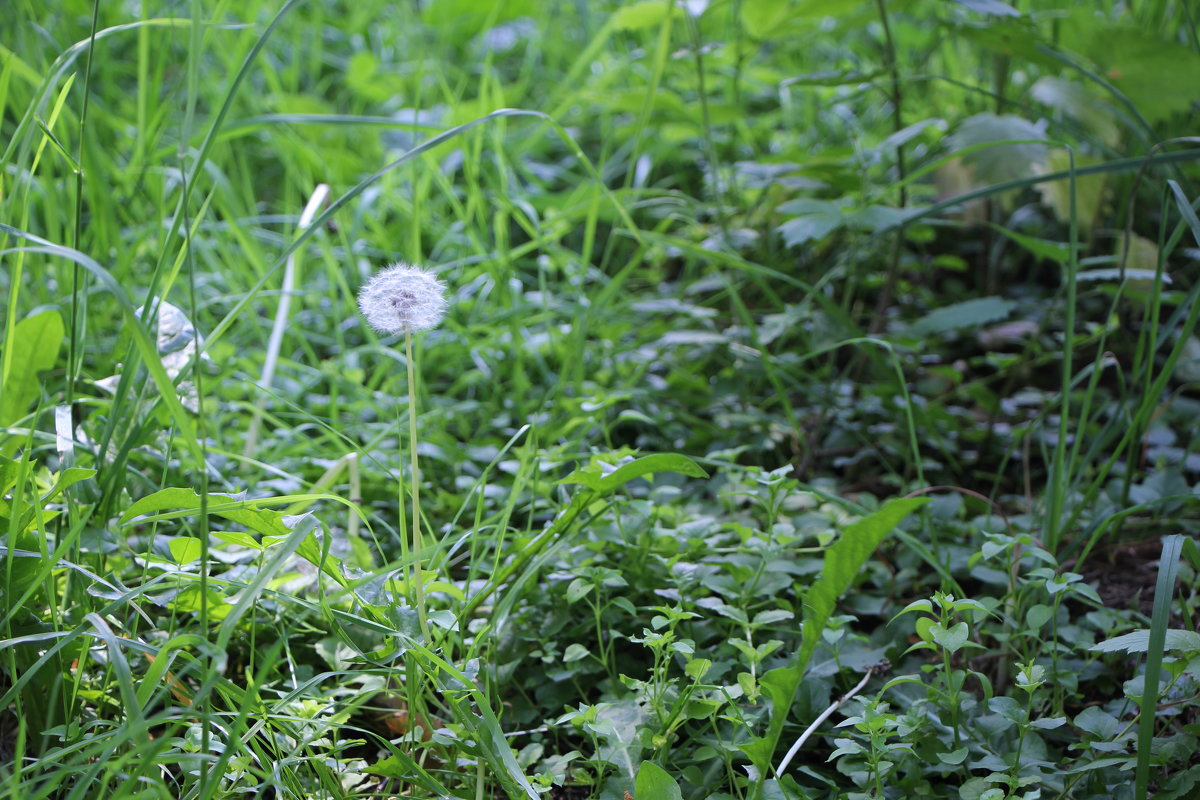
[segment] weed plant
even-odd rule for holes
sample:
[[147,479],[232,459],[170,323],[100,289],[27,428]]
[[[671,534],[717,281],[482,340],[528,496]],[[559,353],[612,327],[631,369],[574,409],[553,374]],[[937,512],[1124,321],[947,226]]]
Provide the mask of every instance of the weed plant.
[[[1195,120],[1200,51],[1195,10],[1185,3],[706,0],[519,0],[152,2],[5,0],[0,18],[0,528],[0,800],[489,797],[628,800],[1190,798],[1200,793],[1200,553],[1198,549],[1200,226]],[[397,273],[438,295],[435,315],[380,320],[377,272],[396,261],[431,269]]]

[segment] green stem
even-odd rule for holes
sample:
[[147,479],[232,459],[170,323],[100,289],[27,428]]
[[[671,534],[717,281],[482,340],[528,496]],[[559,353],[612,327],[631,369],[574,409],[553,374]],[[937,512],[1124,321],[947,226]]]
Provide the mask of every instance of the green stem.
[[412,587],[421,631],[425,640],[432,644],[426,613],[421,562],[422,543],[419,492],[419,474],[417,426],[417,401],[415,371],[413,361],[412,338],[410,330],[405,330],[406,364],[409,401],[409,426],[411,457],[412,535],[413,562],[412,573]]

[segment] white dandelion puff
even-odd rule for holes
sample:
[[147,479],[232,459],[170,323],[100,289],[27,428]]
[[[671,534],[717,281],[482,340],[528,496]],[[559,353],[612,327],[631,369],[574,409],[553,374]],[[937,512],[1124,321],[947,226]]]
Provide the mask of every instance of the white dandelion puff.
[[358,300],[360,309],[370,326],[383,333],[399,333],[426,330],[436,326],[446,314],[447,304],[445,296],[446,284],[429,271],[402,263],[397,263],[375,274],[360,290]]

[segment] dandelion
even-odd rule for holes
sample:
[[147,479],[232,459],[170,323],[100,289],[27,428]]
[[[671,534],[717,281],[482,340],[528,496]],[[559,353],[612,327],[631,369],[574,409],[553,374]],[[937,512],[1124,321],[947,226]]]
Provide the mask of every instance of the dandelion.
[[371,327],[383,333],[398,333],[426,330],[436,326],[444,316],[447,308],[445,296],[446,285],[427,270],[401,263],[398,263],[375,274],[362,288],[359,294],[359,306]]
[[415,602],[422,633],[427,641],[431,641],[425,607],[424,590],[425,576],[421,570],[422,542],[419,491],[416,372],[413,359],[412,332],[433,328],[441,321],[447,309],[445,295],[446,285],[427,270],[401,263],[397,263],[375,274],[360,290],[358,301],[360,309],[370,326],[383,333],[403,333],[405,338],[406,368],[408,379],[412,514],[412,579],[409,585],[412,598]]

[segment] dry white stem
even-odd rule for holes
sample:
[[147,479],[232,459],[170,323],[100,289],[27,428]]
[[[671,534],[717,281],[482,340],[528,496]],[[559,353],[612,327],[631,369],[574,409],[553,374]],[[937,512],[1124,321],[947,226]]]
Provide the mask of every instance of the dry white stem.
[[[259,387],[265,391],[271,386],[288,320],[291,298],[296,282],[296,251],[293,251],[287,258],[280,299],[269,340],[262,373],[259,382]],[[298,220],[298,230],[307,229],[329,193],[329,185],[319,184],[310,197]],[[249,458],[254,458],[259,428],[261,424],[265,395],[260,394],[256,402],[254,413],[246,440],[244,454]]]
[[775,770],[776,778],[780,777],[791,761],[811,735],[843,704],[855,696],[862,690],[878,668],[872,665],[867,670],[863,677],[857,685],[822,712],[801,735],[787,752]]

